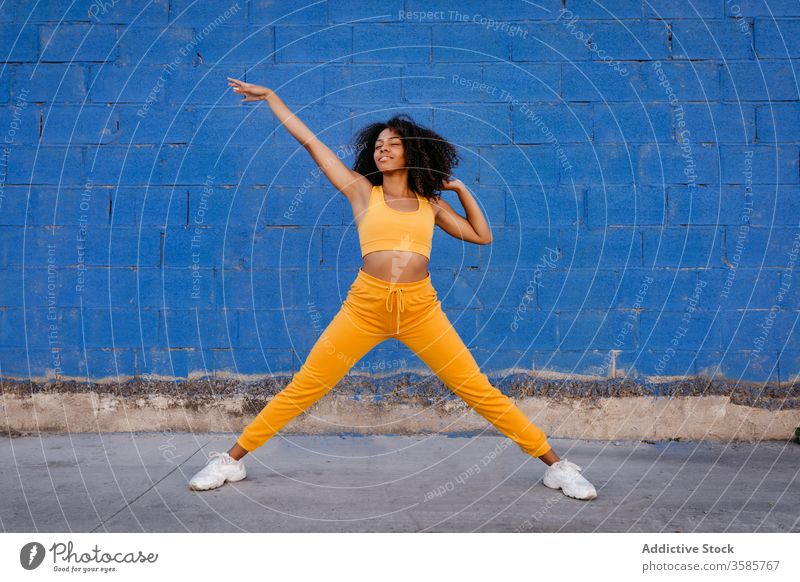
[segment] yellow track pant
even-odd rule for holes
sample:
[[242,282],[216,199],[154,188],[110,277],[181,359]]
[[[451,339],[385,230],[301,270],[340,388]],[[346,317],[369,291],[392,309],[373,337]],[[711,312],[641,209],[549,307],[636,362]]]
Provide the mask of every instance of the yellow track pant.
[[236,440],[247,451],[253,451],[274,435],[291,420],[306,410],[335,386],[360,359],[375,346],[386,339],[395,338],[401,341],[429,366],[444,384],[528,454],[537,457],[547,453],[551,448],[544,433],[524,415],[514,402],[491,384],[443,311],[429,273],[425,278],[415,282],[393,283],[373,276],[360,269],[340,309],[314,344],[306,360],[287,386],[273,397]]

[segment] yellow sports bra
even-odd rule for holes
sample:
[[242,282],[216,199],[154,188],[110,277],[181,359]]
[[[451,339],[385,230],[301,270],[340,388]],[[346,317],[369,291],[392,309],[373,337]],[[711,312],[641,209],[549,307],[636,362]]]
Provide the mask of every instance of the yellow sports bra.
[[361,221],[357,227],[360,241],[362,257],[371,252],[385,250],[413,251],[430,258],[435,220],[434,211],[428,199],[416,193],[418,208],[414,211],[399,211],[389,206],[385,201],[382,185],[375,185],[372,189],[368,206]]

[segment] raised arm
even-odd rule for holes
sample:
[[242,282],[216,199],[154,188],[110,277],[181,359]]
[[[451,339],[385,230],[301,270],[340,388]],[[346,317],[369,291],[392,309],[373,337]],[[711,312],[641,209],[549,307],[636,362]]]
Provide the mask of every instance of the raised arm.
[[490,229],[481,210],[470,192],[460,180],[444,181],[442,188],[456,191],[462,205],[465,209],[467,216],[462,216],[454,210],[450,204],[440,198],[437,202],[433,202],[435,209],[435,223],[453,237],[470,242],[483,245],[491,243],[493,239]]
[[266,101],[279,121],[290,133],[309,153],[335,188],[343,193],[352,202],[353,197],[368,196],[373,186],[364,176],[347,167],[336,154],[313,133],[300,118],[295,115],[272,89],[228,77],[229,84],[235,93],[244,95],[242,102],[257,101]]

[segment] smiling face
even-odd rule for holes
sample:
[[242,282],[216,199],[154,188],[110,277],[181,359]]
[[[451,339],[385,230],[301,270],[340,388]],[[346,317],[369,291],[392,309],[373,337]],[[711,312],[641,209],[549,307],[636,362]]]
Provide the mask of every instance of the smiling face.
[[382,172],[403,168],[405,167],[404,150],[403,144],[399,134],[394,130],[390,128],[385,128],[379,135],[375,143],[374,150],[374,158],[377,168]]

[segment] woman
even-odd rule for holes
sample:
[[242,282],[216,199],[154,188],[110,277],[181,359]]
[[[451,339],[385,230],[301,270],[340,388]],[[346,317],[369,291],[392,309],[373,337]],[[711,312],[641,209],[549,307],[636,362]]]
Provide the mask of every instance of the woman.
[[[406,115],[395,116],[386,123],[374,123],[361,130],[356,138],[357,158],[352,171],[293,114],[272,89],[228,77],[234,92],[244,96],[243,102],[265,100],[284,127],[306,148],[330,181],[350,201],[358,230],[363,263],[340,309],[313,346],[304,364],[285,389],[273,397],[227,452],[211,452],[207,465],[190,480],[190,488],[204,491],[247,476],[241,458],[275,435],[283,426],[323,396],[373,347],[387,338],[399,339],[422,359],[445,384],[524,451],[548,464],[543,484],[578,499],[595,499],[596,489],[579,473],[580,467],[556,456],[542,431],[528,420],[510,399],[492,386],[443,312],[428,271],[434,224],[458,239],[484,245],[493,241],[490,229],[474,198],[462,182],[449,177],[459,158],[455,148],[438,134],[415,123]],[[456,191],[467,215],[462,217],[436,193],[442,189]]]

